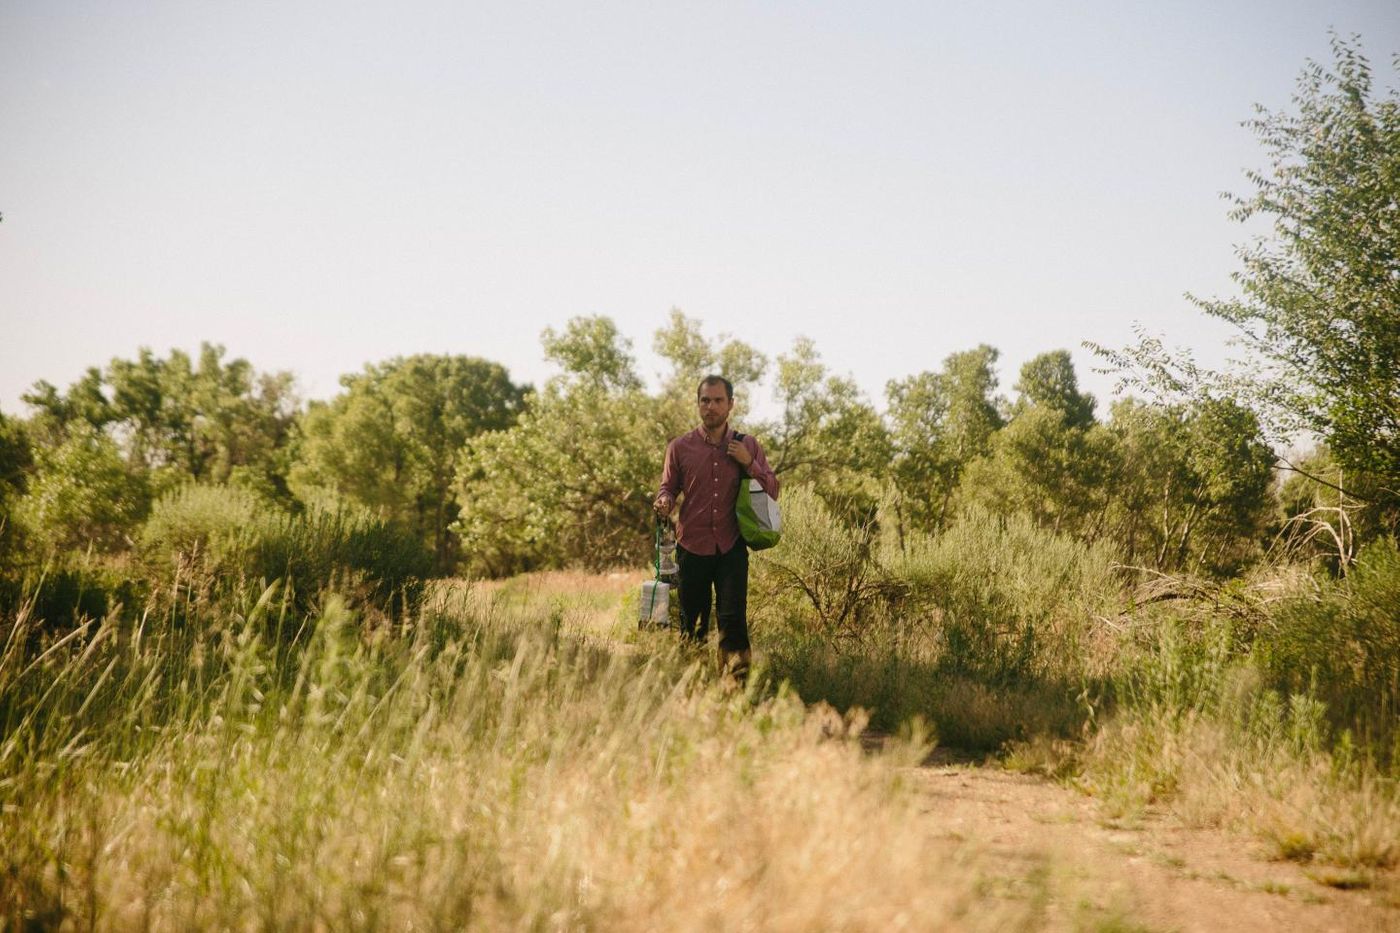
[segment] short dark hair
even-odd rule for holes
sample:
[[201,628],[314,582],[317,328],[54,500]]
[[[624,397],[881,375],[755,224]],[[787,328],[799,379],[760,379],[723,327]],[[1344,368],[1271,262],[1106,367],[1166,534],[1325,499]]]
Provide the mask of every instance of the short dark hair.
[[727,399],[732,401],[733,397],[733,384],[726,378],[717,374],[711,374],[706,376],[702,379],[697,387],[697,401],[706,385],[711,385],[721,384],[725,387]]

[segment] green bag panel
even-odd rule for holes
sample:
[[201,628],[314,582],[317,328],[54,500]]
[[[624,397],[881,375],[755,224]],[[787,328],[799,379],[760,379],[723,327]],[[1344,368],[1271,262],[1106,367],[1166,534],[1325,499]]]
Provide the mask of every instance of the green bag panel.
[[[741,488],[736,498],[736,514],[741,536],[751,550],[761,550],[775,546],[781,538],[781,519],[777,501],[767,494],[757,480],[748,479],[746,491],[741,480]],[[734,439],[741,442],[746,435],[735,431]]]

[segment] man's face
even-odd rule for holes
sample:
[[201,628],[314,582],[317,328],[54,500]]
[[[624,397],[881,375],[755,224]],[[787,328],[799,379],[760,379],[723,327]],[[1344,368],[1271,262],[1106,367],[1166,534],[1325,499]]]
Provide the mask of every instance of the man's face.
[[703,385],[698,396],[698,409],[703,426],[707,429],[712,430],[722,425],[727,421],[732,405],[732,401],[726,394],[725,386],[721,383],[710,385]]

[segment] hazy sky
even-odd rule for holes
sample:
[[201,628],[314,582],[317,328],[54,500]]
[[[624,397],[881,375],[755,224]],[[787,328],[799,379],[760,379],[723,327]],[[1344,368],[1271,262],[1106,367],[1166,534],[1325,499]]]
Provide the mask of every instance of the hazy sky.
[[1247,191],[1243,169],[1265,165],[1260,146],[1240,124],[1256,102],[1285,108],[1306,58],[1329,61],[1327,29],[1359,34],[1382,82],[1400,42],[1399,2],[680,3],[0,2],[0,410],[20,412],[19,394],[40,377],[64,387],[86,367],[149,346],[161,353],[213,340],[265,370],[292,369],[309,398],[334,394],[339,375],[400,353],[469,353],[504,362],[518,381],[548,377],[538,334],[579,314],[610,314],[632,341],[647,375],[658,370],[651,337],[674,306],[773,355],[807,334],[835,372],[852,374],[880,405],[886,380],[937,367],[947,354],[985,342],[1003,350],[1003,389],[1024,360],[1045,349],[1073,348],[1084,384],[1103,397],[1112,380],[1091,373],[1081,339],[1122,346],[1135,320],[1215,362],[1225,333],[1181,296],[1227,294],[1243,230],[1228,220],[1221,190]]

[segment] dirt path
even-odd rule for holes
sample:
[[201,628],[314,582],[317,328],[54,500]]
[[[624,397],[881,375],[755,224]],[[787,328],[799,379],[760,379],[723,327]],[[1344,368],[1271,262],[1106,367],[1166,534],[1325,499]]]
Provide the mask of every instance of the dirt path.
[[1164,816],[1153,816],[1131,827],[1104,821],[1094,801],[1045,779],[954,760],[945,753],[912,773],[920,788],[935,838],[984,867],[987,895],[1034,899],[1049,929],[1091,929],[1205,931],[1393,931],[1400,930],[1400,889],[1393,875],[1364,890],[1343,890],[1318,882],[1325,873],[1287,862],[1265,861],[1250,840],[1218,831],[1189,829]]

